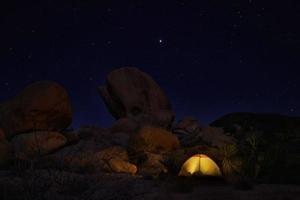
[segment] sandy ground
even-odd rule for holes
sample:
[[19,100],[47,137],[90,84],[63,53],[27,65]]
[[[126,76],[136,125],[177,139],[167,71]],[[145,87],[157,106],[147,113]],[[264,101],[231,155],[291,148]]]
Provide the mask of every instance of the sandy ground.
[[261,185],[256,185],[254,189],[250,190],[243,191],[235,189],[229,186],[203,186],[195,187],[192,192],[188,193],[170,193],[165,196],[170,200],[181,200],[185,199],[194,200],[220,200],[218,199],[227,200],[285,200],[300,200],[300,186],[290,185],[267,185],[263,184]]
[[[17,177],[10,173],[0,173],[0,199],[9,200],[50,200],[54,199],[59,200],[102,200],[100,199],[111,200],[181,200],[187,199],[190,200],[267,200],[300,200],[300,185],[259,184],[254,186],[254,188],[249,190],[239,190],[234,187],[223,180],[208,180],[187,178],[183,179],[175,177],[160,179],[150,179],[138,176],[105,174],[99,175],[80,175],[72,173],[60,172],[53,172],[49,173],[43,170],[39,171],[34,171],[34,173],[24,177]],[[57,184],[53,185],[54,177]]]
[[[240,190],[233,186],[223,181],[218,181],[220,182],[202,180],[198,181],[191,181],[191,182],[183,180],[168,181],[168,183],[163,183],[157,185],[157,189],[156,194],[149,195],[146,199],[156,199],[179,200],[186,200],[184,199],[193,200],[247,200],[300,200],[300,185],[291,185],[269,184],[258,184],[254,185],[252,189],[246,190]],[[190,183],[191,187],[187,187]]]

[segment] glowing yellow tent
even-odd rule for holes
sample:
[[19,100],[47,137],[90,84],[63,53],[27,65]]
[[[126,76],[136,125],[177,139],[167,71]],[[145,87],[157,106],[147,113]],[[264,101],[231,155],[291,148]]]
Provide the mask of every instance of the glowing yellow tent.
[[207,156],[203,154],[197,154],[193,156],[186,161],[185,162],[182,167],[181,170],[178,175],[181,176],[190,176],[194,175],[205,176],[221,176],[221,172],[219,168],[215,162]]

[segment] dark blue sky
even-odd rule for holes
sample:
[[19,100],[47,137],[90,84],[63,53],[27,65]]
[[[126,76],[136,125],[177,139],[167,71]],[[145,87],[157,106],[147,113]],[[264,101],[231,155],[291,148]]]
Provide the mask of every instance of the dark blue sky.
[[300,74],[300,7],[298,2],[289,0],[276,2],[256,0],[232,1],[207,0],[183,1],[100,1],[84,0],[65,1],[61,0],[33,1],[11,1],[0,4],[0,45],[0,101],[5,100],[13,96],[28,83],[45,79],[57,81],[66,87],[71,97],[74,111],[74,127],[84,124],[98,124],[102,126],[109,126],[113,120],[103,103],[97,91],[97,86],[102,85],[106,76],[111,70],[124,66],[135,66],[148,73],[158,82],[168,95],[179,118],[184,115],[196,116],[200,121],[209,122],[229,112],[243,111],[280,113],[291,115],[300,115]]

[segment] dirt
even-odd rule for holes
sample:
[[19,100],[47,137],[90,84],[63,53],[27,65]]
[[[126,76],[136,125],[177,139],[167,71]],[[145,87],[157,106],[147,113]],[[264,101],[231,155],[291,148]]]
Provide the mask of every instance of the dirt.
[[98,199],[112,200],[182,200],[186,199],[193,200],[199,199],[204,200],[264,200],[300,200],[300,185],[288,185],[264,184],[254,185],[252,189],[244,190],[240,190],[221,179],[186,178],[170,177],[155,178],[117,174],[80,174],[49,170],[36,170],[32,171],[27,171],[20,174],[4,171],[0,173],[0,199],[7,200],[50,200],[54,199],[59,200],[100,200]]

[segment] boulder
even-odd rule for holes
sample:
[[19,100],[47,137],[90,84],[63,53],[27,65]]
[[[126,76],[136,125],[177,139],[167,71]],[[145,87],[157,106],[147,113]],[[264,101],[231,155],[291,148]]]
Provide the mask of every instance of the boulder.
[[13,160],[13,150],[12,145],[8,142],[4,140],[2,141],[0,141],[0,167],[7,166],[10,162],[11,161]]
[[103,147],[101,148],[112,146],[118,146],[127,147],[130,135],[131,134],[123,132],[115,131],[111,131],[111,129],[99,128],[100,127],[90,126],[85,126],[76,131],[75,130],[75,135],[78,135],[79,139],[87,141],[89,140],[91,141],[93,140],[97,145]]
[[134,120],[127,118],[122,118],[118,120],[117,120],[110,129],[110,131],[112,134],[117,133],[127,133],[125,134],[131,135],[135,133],[138,130],[139,126]]
[[164,129],[156,127],[150,126],[145,126],[140,129],[138,133],[130,139],[130,143],[129,148],[135,152],[146,152],[161,153],[171,151],[179,148],[180,146],[179,141],[175,135],[168,131]]
[[69,144],[71,144],[79,142],[80,139],[79,134],[80,133],[73,131],[75,132],[69,131],[71,132],[61,132],[62,135],[66,137],[68,145]]
[[85,151],[84,149],[81,153],[81,151],[72,151],[75,149],[72,147],[67,147],[62,150],[63,152],[60,151],[52,155],[49,155],[46,159],[47,162],[42,162],[44,163],[46,168],[56,168],[61,170],[74,172],[79,173],[84,173],[95,172],[95,162],[93,159],[93,152],[89,150],[90,151]]
[[186,117],[182,119],[184,120],[179,121],[177,125],[175,126],[173,130],[174,134],[176,134],[179,139],[181,144],[185,147],[189,147],[199,145],[206,145],[214,147],[221,147],[225,145],[234,143],[235,139],[232,137],[225,134],[222,128],[218,128],[200,124],[197,120],[189,117]]
[[158,176],[163,173],[167,173],[168,171],[167,167],[163,164],[164,160],[165,159],[163,155],[159,154],[147,153],[145,153],[145,159],[139,166],[139,171],[138,169],[139,174],[146,176]]
[[204,130],[200,132],[200,136],[202,139],[204,141],[210,144],[211,146],[216,147],[221,147],[226,145],[235,143],[235,139],[232,137],[225,134],[222,128],[210,127],[211,126],[206,126],[202,129]]
[[129,163],[128,159],[129,160],[127,151],[123,148],[119,146],[112,146],[114,147],[107,148],[98,152],[94,154],[93,159],[97,166],[94,166],[97,168],[102,171],[105,171],[119,173],[126,173],[135,174],[137,171],[137,167],[133,164]]
[[170,127],[175,117],[171,107],[171,105],[165,94],[159,86],[150,76],[136,68],[130,67],[125,67],[112,71],[107,77],[106,86],[99,87],[100,94],[112,115],[117,119],[124,118],[129,118],[142,124],[150,124],[165,127]]
[[96,160],[110,160],[116,158],[118,158],[122,160],[128,161],[128,155],[127,150],[119,146],[114,146],[102,150],[94,154],[93,156],[95,159]]
[[95,140],[101,143],[106,141],[105,140],[110,136],[110,132],[109,129],[99,127],[92,125],[88,125],[81,127],[75,131],[78,136],[80,139],[89,140]]
[[117,173],[121,173],[136,174],[137,170],[136,164],[135,166],[134,164],[128,162],[121,159],[115,158],[117,159],[112,159],[108,161],[109,169],[113,172]]
[[12,140],[12,142],[14,149],[16,158],[21,159],[30,159],[34,158],[38,156],[45,155],[55,151],[62,147],[67,143],[67,139],[61,134],[57,132],[39,131],[37,132],[33,132],[19,135],[15,136]]
[[59,131],[67,128],[70,124],[72,120],[72,115],[70,101],[67,92],[62,86],[57,83],[49,81],[39,81],[28,86],[16,96],[16,97],[9,101],[0,105],[0,126],[4,131],[8,138],[21,133],[39,130]]
[[121,146],[125,148],[128,148],[128,144],[130,139],[130,136],[128,134],[124,133],[114,133],[110,135],[112,136],[111,137],[110,140],[112,145],[117,145]]
[[183,117],[183,119],[178,122],[175,128],[175,129],[182,130],[187,131],[185,132],[191,133],[197,131],[199,131],[201,127],[201,126],[198,121],[198,120],[192,117]]
[[128,144],[129,138],[137,132],[139,128],[139,126],[136,122],[131,119],[127,118],[123,118],[118,120],[117,120],[110,129],[110,135],[111,141],[113,145],[119,145],[127,148],[128,146]]
[[68,171],[83,172],[95,172],[95,167],[93,157],[95,155],[100,151],[104,149],[108,148],[112,146],[110,133],[109,130],[101,128],[94,126],[85,126],[73,132],[73,134],[78,135],[75,137],[80,139],[76,141],[78,142],[71,143],[67,146],[61,149],[53,154],[48,156],[49,164],[56,168],[60,168],[64,169]]
[[6,138],[4,131],[0,128],[0,142],[5,140]]
[[[88,172],[92,173],[97,172],[105,172],[124,173],[135,174],[137,171],[137,167],[129,162],[127,151],[123,148],[119,146],[115,146],[109,147],[103,149],[95,148],[91,142],[88,148],[86,140],[83,145],[82,141],[78,144],[74,145],[65,148],[55,154],[50,156],[49,160],[54,163],[55,167],[63,168],[65,170],[77,172],[82,172],[86,173]],[[84,148],[85,145],[87,148]]]
[[185,117],[177,123],[173,129],[173,131],[179,139],[181,143],[185,146],[190,142],[191,141],[189,141],[192,135],[194,136],[195,135],[201,131],[201,126],[198,121],[198,120],[191,117]]

